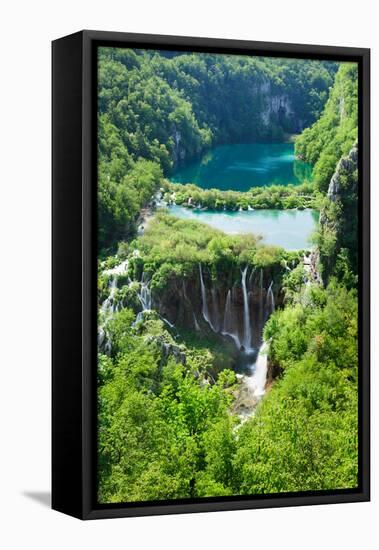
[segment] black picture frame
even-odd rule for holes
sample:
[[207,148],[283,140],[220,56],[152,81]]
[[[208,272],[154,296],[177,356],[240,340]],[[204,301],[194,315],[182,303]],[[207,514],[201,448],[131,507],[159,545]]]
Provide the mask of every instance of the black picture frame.
[[[81,519],[90,519],[274,507],[366,501],[370,500],[370,50],[360,48],[273,43],[233,40],[136,34],[85,30],[52,42],[52,192],[53,232],[52,268],[52,508]],[[96,48],[101,45],[176,50],[322,59],[358,62],[359,72],[359,240],[360,244],[359,311],[359,487],[353,490],[325,491],[303,493],[225,497],[104,505],[96,504],[96,260],[96,81],[97,65]]]

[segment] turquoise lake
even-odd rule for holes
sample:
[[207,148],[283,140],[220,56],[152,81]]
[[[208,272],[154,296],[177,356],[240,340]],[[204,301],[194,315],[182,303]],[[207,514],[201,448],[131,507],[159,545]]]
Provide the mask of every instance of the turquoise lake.
[[230,234],[247,234],[251,233],[262,235],[264,243],[283,247],[288,250],[310,249],[309,238],[316,228],[319,212],[309,209],[301,210],[263,210],[227,212],[192,209],[175,205],[168,208],[170,213],[180,218],[199,221]]
[[278,184],[284,185],[297,184],[312,180],[312,169],[310,165],[294,158],[294,143],[251,143],[249,144],[235,144],[218,146],[207,152],[202,158],[180,168],[170,177],[171,181],[178,183],[193,183],[204,189],[215,188],[226,190],[248,191],[251,187]]

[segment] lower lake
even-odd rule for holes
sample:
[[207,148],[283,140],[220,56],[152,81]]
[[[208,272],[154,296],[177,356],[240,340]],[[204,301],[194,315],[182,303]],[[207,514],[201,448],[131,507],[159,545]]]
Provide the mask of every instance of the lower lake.
[[278,184],[282,185],[299,184],[312,179],[312,167],[308,164],[294,158],[294,143],[251,143],[249,144],[235,144],[218,146],[205,153],[203,157],[178,169],[171,177],[171,181],[178,183],[193,183],[202,188],[217,188],[223,190],[247,191],[252,187]]
[[191,209],[175,205],[168,208],[170,213],[182,219],[197,220],[229,234],[251,234],[262,235],[264,243],[279,246],[289,250],[307,249],[311,247],[309,239],[316,228],[319,215],[317,211],[309,209],[301,210],[266,210],[238,211],[234,212]]

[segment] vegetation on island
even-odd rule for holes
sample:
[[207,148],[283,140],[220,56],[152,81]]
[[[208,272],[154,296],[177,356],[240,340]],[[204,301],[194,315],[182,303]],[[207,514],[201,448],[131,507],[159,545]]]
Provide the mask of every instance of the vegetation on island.
[[318,209],[321,203],[322,195],[311,182],[305,182],[299,185],[272,185],[268,187],[252,187],[248,192],[232,191],[224,191],[217,189],[203,189],[193,184],[179,184],[166,181],[163,183],[164,199],[168,204],[176,204],[191,208],[198,207],[213,210],[225,210],[230,211],[255,209],[259,210],[270,209],[297,209],[301,210],[307,208]]
[[[112,503],[355,488],[358,482],[358,430],[357,165],[354,147],[357,137],[357,73],[354,64],[315,61],[100,48],[99,55],[98,179],[99,251],[98,300],[99,308],[98,401],[98,501]],[[241,274],[247,267],[252,278],[252,296],[271,280],[278,299],[275,312],[269,312],[262,336],[269,345],[270,386],[250,416],[242,422],[234,407],[241,383],[234,368],[238,351],[228,338],[211,329],[203,316],[191,325],[183,315],[173,327],[156,304],[183,302],[182,309],[201,303],[199,273],[201,265],[214,292],[230,288],[241,294]],[[296,141],[296,154],[314,166],[314,181],[295,186],[255,187],[244,193],[170,183],[167,178],[176,166],[200,155],[208,148],[220,143],[283,140],[286,134],[302,132]],[[152,203],[158,190],[166,201],[192,208],[198,205],[214,210],[310,208],[320,209],[320,220],[314,239],[313,266],[302,251],[292,252],[263,244],[259,236],[227,235],[198,222],[179,220],[168,211],[157,211],[142,234],[136,233],[141,210]],[[141,313],[141,290],[147,281],[154,305]],[[281,98],[283,108],[273,109],[267,98]],[[113,270],[125,261],[125,270],[115,275]],[[111,313],[103,305],[111,303]]]

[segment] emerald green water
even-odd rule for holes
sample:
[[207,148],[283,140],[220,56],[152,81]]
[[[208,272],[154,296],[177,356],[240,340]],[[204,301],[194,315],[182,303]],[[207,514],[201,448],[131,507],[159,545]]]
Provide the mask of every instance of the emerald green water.
[[171,181],[178,183],[193,183],[205,189],[214,188],[225,190],[247,191],[252,187],[278,184],[282,185],[299,184],[312,179],[312,169],[309,164],[295,159],[293,143],[251,143],[249,144],[235,144],[218,146],[209,151],[200,159],[178,169],[171,177]]
[[175,216],[183,219],[192,220],[204,223],[229,234],[253,234],[262,236],[264,244],[280,246],[288,250],[308,249],[311,247],[310,238],[317,226],[319,212],[310,209],[300,210],[276,210],[270,209],[264,210],[225,212],[187,208],[175,205],[169,208],[169,212]]

